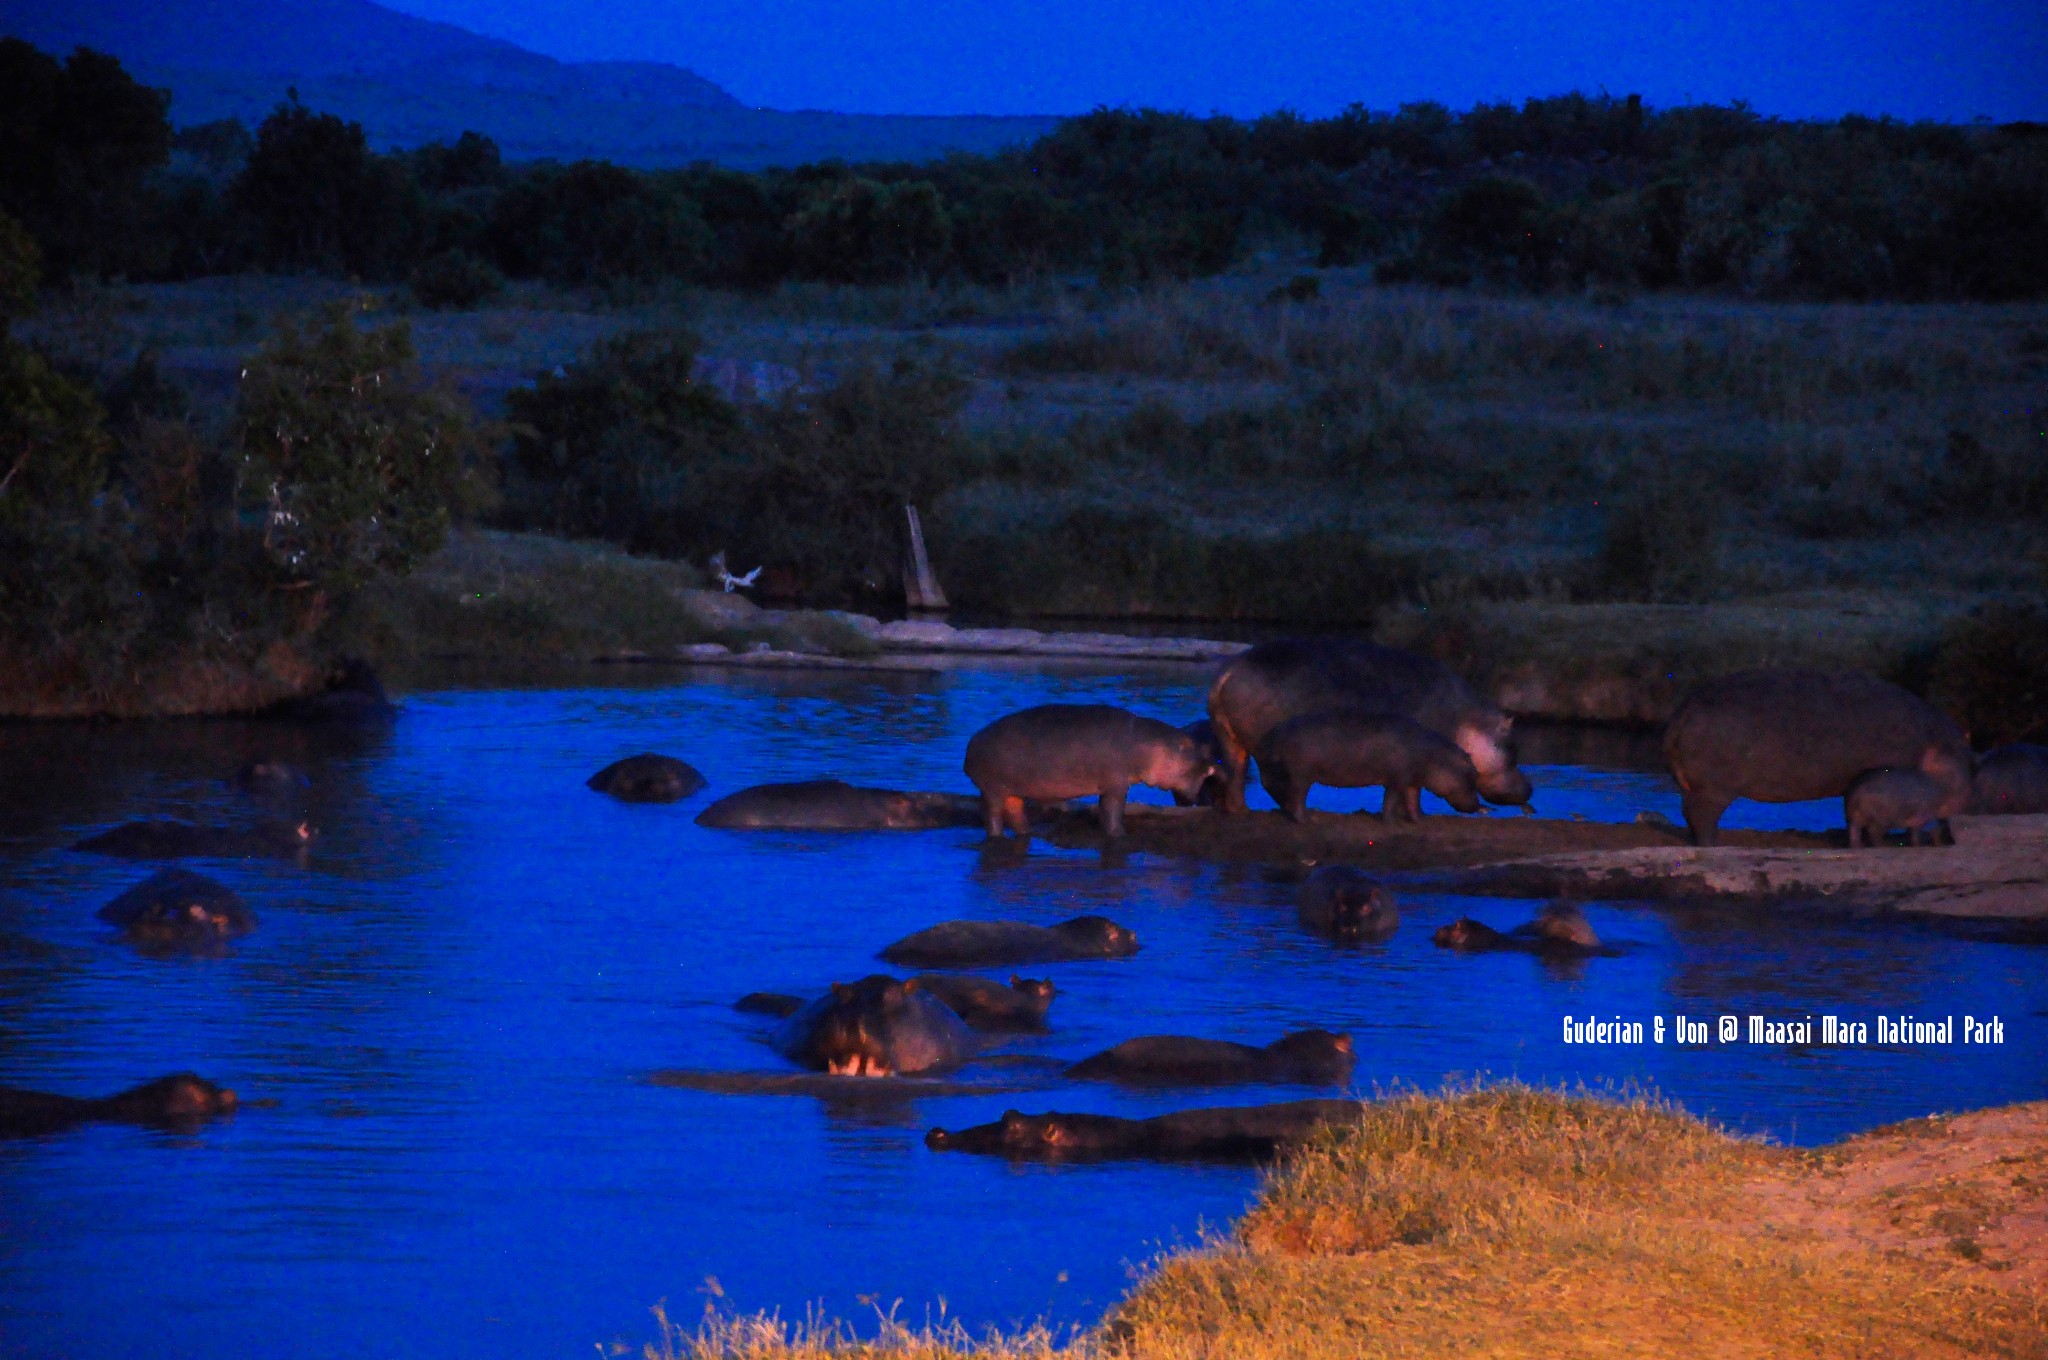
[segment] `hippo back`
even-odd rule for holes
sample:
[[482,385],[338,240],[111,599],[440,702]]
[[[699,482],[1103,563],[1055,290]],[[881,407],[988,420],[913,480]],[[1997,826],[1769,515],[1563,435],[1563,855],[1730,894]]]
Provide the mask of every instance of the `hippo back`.
[[1682,790],[1780,803],[1842,796],[1861,772],[1880,767],[1919,769],[1942,783],[1951,803],[1942,814],[1962,810],[1968,798],[1972,758],[1965,737],[1953,721],[1909,692],[1863,673],[1763,670],[1733,674],[1698,686],[1680,703],[1666,730],[1664,748],[1671,769]]

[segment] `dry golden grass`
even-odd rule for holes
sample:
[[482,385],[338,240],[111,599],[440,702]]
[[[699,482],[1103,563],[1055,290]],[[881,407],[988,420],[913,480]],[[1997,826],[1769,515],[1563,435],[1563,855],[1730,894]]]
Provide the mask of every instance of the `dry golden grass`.
[[872,1339],[815,1318],[801,1325],[709,1315],[697,1330],[668,1325],[648,1360],[781,1360],[785,1357],[1129,1357],[1133,1360],[1321,1360],[1348,1357],[1796,1357],[1800,1360],[2048,1355],[2043,1228],[2048,1222],[2048,1105],[2021,1106],[1891,1128],[1809,1152],[1733,1137],[1655,1098],[1556,1093],[1513,1084],[1389,1096],[1363,1105],[1358,1126],[1333,1131],[1271,1175],[1260,1200],[1229,1237],[1164,1258],[1097,1330],[1066,1342],[1044,1331],[976,1338],[954,1325],[911,1329],[887,1322]]

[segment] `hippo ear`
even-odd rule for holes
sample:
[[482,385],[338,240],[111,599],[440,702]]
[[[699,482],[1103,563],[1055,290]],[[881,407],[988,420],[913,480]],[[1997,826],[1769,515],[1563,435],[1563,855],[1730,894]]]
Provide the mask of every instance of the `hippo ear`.
[[1338,1052],[1347,1053],[1351,1052],[1353,1048],[1353,1043],[1350,1036],[1341,1034],[1335,1037],[1334,1046]]
[[917,978],[912,978],[904,981],[901,985],[901,990],[906,994],[913,993],[921,990],[921,984]]
[[1006,1129],[1021,1126],[1024,1117],[1019,1110],[1009,1109],[1004,1112],[1001,1118],[1001,1123]]

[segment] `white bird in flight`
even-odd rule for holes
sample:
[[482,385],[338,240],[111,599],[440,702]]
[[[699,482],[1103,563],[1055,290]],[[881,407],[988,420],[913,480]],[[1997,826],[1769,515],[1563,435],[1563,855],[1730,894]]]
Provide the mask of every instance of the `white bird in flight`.
[[753,587],[763,568],[759,566],[744,575],[734,575],[728,570],[724,551],[720,550],[709,560],[713,577],[721,583],[725,592],[730,593],[737,589]]

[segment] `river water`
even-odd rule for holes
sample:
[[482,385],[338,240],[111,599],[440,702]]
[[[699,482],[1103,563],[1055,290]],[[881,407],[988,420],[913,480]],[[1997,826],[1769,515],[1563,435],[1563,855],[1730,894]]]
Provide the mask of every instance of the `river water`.
[[[1247,1169],[1139,1165],[1033,1167],[925,1150],[923,1131],[985,1121],[1009,1106],[1132,1113],[1310,1095],[1298,1087],[1142,1094],[1058,1083],[1055,1066],[1143,1032],[1185,1032],[1261,1043],[1307,1025],[1352,1033],[1361,1090],[1478,1074],[1546,1082],[1643,1083],[1738,1128],[1806,1144],[1915,1114],[2048,1096],[2048,979],[2043,946],[1971,932],[1810,916],[1593,906],[1588,917],[1623,953],[1562,971],[1523,955],[1457,957],[1430,944],[1434,927],[1466,911],[1505,929],[1536,904],[1409,894],[1401,931],[1387,946],[1342,950],[1298,930],[1285,880],[1270,870],[1033,848],[1025,857],[983,854],[977,832],[822,834],[713,832],[691,822],[708,799],[755,782],[831,775],[899,787],[968,789],[958,767],[966,737],[1001,713],[1043,701],[1107,701],[1180,723],[1201,713],[1203,676],[1192,667],[1134,674],[1079,665],[910,675],[582,670],[510,684],[449,679],[410,692],[389,729],[354,737],[235,722],[0,728],[0,1083],[94,1095],[189,1067],[261,1103],[189,1135],[110,1126],[0,1144],[0,1356],[556,1356],[651,1336],[650,1304],[690,1319],[704,1307],[923,1320],[1087,1324],[1129,1287],[1132,1268],[1242,1211],[1258,1182]],[[955,916],[1054,921],[1087,911],[1113,916],[1142,939],[1135,959],[1026,969],[1056,979],[1052,1034],[1006,1047],[982,1078],[1032,1088],[834,1108],[807,1096],[721,1096],[650,1083],[661,1068],[781,1071],[761,1023],[729,1005],[748,990],[807,992],[878,969],[873,953],[906,933]],[[65,850],[90,830],[145,816],[245,823],[263,812],[225,778],[251,755],[285,756],[311,772],[310,813],[325,832],[307,863],[197,862],[253,904],[260,927],[219,957],[156,959],[130,951],[93,918],[95,909],[152,868]],[[1750,1014],[1999,1016],[2004,1045],[1905,1049],[1567,1047],[1562,1019]],[[1675,791],[1636,746],[1596,743],[1525,751],[1544,815],[1677,814]],[[641,749],[679,754],[707,773],[712,788],[678,806],[624,806],[583,787],[592,770]],[[1839,825],[1839,804],[1736,808],[1730,825]]]

